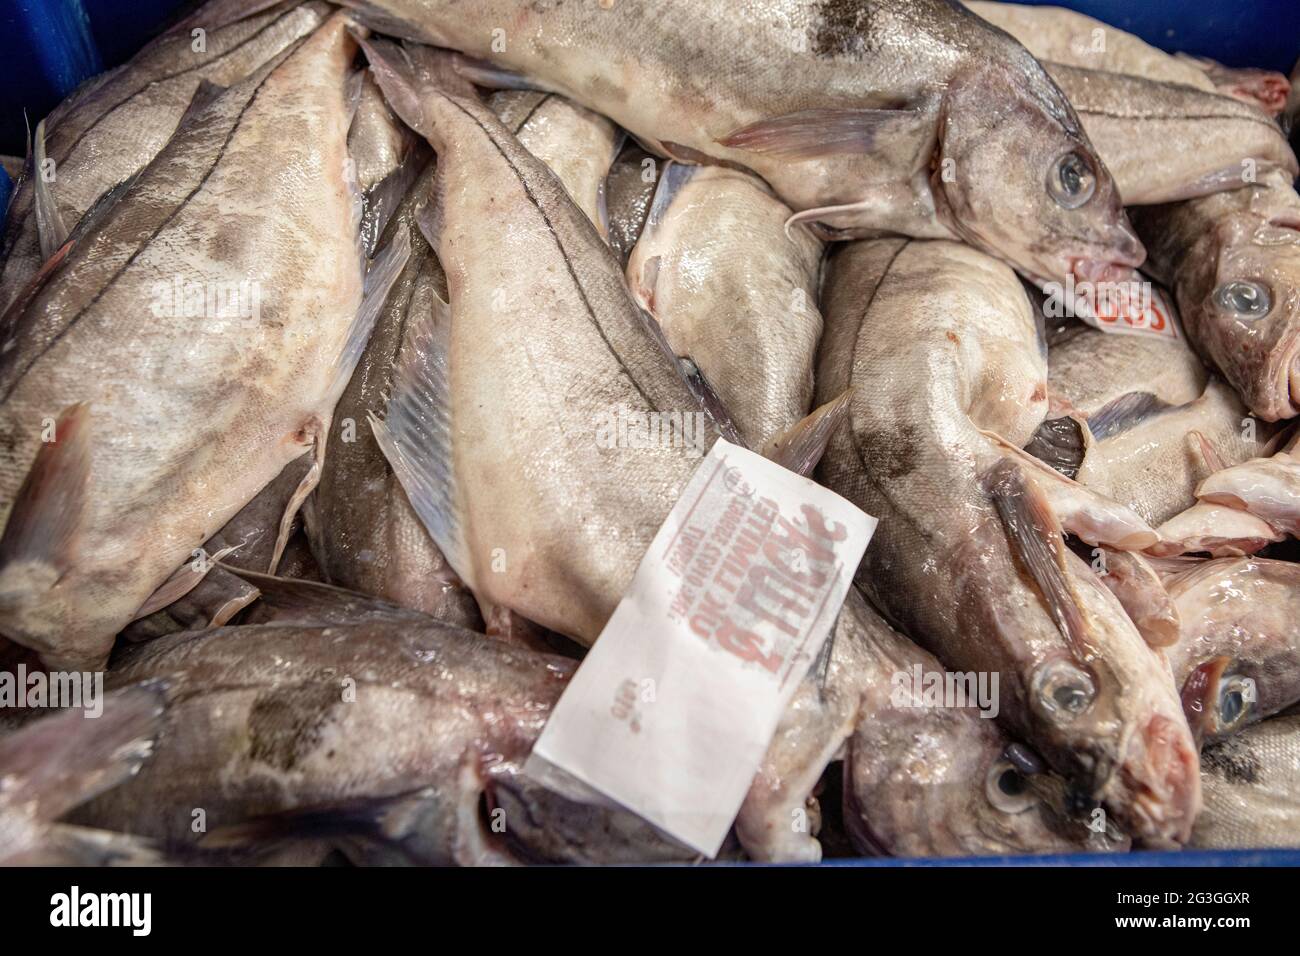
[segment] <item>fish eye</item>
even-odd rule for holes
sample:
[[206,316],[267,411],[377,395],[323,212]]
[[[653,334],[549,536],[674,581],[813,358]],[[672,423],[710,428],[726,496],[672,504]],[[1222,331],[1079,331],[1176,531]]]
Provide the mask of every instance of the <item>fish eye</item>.
[[1041,706],[1052,718],[1061,723],[1069,722],[1089,708],[1095,698],[1096,688],[1090,675],[1067,661],[1059,660],[1048,664],[1040,669],[1034,680],[1036,695]]
[[1096,186],[1096,178],[1088,160],[1080,152],[1069,152],[1059,158],[1048,177],[1048,191],[1057,204],[1067,209],[1075,209],[1088,202],[1094,194]]
[[1213,294],[1214,302],[1219,309],[1247,319],[1256,319],[1264,317],[1271,311],[1271,294],[1267,285],[1256,281],[1234,280],[1220,285]]
[[1249,692],[1253,685],[1246,679],[1235,675],[1223,681],[1218,695],[1217,716],[1222,731],[1231,731],[1237,729],[1245,723],[1250,713],[1253,694]]
[[992,765],[986,775],[985,788],[987,799],[997,809],[1008,814],[1020,814],[1030,809],[1037,803],[1037,798],[1028,785],[1024,777],[1014,765],[1006,760],[999,760]]

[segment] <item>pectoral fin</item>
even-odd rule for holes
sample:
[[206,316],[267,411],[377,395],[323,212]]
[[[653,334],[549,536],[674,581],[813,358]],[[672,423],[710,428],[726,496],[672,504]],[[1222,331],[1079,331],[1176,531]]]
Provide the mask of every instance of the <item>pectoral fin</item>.
[[68,239],[69,231],[63,220],[54,195],[54,178],[57,174],[57,167],[53,167],[47,180],[45,138],[45,121],[41,120],[36,127],[34,145],[34,208],[42,260],[48,260]]
[[848,418],[851,389],[847,389],[841,394],[818,408],[785,431],[768,439],[759,450],[764,456],[788,469],[806,477],[810,476],[823,454],[836,429]]
[[767,155],[775,155],[795,160],[816,159],[834,155],[867,153],[876,148],[882,137],[913,134],[922,126],[932,121],[917,109],[812,109],[763,120],[738,129],[717,140],[720,145]]

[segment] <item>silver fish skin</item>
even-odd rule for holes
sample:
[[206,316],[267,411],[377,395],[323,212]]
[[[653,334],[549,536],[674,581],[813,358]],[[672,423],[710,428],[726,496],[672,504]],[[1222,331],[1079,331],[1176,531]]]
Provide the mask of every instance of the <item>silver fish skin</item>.
[[[589,646],[627,588],[646,549],[719,431],[687,387],[654,324],[631,300],[618,262],[552,172],[526,151],[451,67],[449,56],[425,47],[402,48],[379,40],[366,46],[373,70],[398,114],[431,141],[438,154],[438,195],[429,231],[447,276],[450,304],[414,333],[422,346],[402,368],[377,436],[416,509],[451,565],[483,604],[498,605]],[[653,447],[625,447],[602,437],[602,423],[623,412],[663,415],[697,426]]]
[[722,400],[746,445],[754,449],[808,415],[813,393],[813,365],[823,323],[816,304],[823,244],[803,230],[787,234],[784,225],[791,212],[759,179],[745,172],[718,167],[672,166],[666,170],[645,228],[629,260],[626,274],[635,299],[658,321],[673,352],[695,364]]
[[919,687],[900,691],[900,678],[911,679],[917,667],[926,675],[944,673],[938,661],[892,629],[852,588],[829,641],[829,657],[813,666],[782,719],[736,822],[738,837],[752,859],[787,862],[820,860],[822,848],[805,823],[817,808],[812,792],[829,762],[845,760],[844,803],[848,829],[860,852],[901,856],[995,855],[1082,851],[1091,845],[1087,828],[1064,818],[1028,786],[1003,755],[1010,743],[993,719],[981,717],[975,707],[924,706]]
[[1300,567],[1296,563],[1253,557],[1208,560],[1188,571],[1166,576],[1166,588],[1179,610],[1183,633],[1178,643],[1165,651],[1194,732],[1206,740],[1231,735],[1300,701]]
[[787,205],[834,237],[897,233],[934,238],[958,236],[1045,280],[1104,275],[1142,262],[1144,252],[1127,224],[1114,185],[1064,96],[1024,47],[950,0],[909,0],[882,5],[864,0],[761,0],[747,6],[743,17],[722,5],[676,0],[658,4],[495,0],[470,4],[441,0],[347,0],[365,22],[384,33],[454,49],[493,65],[472,74],[484,82],[519,84],[518,77],[493,75],[503,68],[607,116],[659,153],[685,162],[741,165],[765,179]]
[[1252,106],[1229,97],[1137,77],[1047,63],[1045,67],[1070,100],[1090,139],[1113,177],[1125,206],[1149,205],[1177,201],[1236,188],[1276,168],[1294,177],[1300,171],[1294,154],[1277,124]]
[[501,91],[489,97],[488,104],[529,153],[541,161],[555,174],[578,207],[596,227],[602,238],[608,238],[608,225],[601,207],[604,185],[618,149],[620,137],[615,125],[606,118],[560,96],[540,91]]
[[1202,753],[1202,785],[1205,806],[1198,820],[1189,845],[1197,848],[1220,849],[1300,846],[1300,715],[1291,714],[1279,716],[1248,728],[1239,734],[1207,746]]
[[[320,841],[336,845],[357,862],[477,865],[517,863],[539,848],[514,845],[514,838],[529,833],[531,805],[508,804],[501,833],[481,813],[481,800],[494,809],[507,794],[530,792],[518,779],[521,765],[575,667],[572,661],[531,653],[411,613],[324,626],[284,622],[173,635],[129,648],[116,662],[107,682],[114,686],[164,674],[174,688],[163,734],[148,765],[130,783],[81,807],[72,822],[123,830],[177,849],[194,849],[193,809],[204,808],[208,835],[221,845],[282,839]],[[586,809],[552,798],[552,811],[589,821],[595,833],[552,861],[689,858],[690,853],[665,841],[623,812]],[[623,832],[625,842],[596,840],[596,836]]]
[[1174,291],[1182,323],[1192,346],[1234,386],[1255,415],[1269,422],[1300,415],[1300,199],[1286,174],[1276,171],[1261,175],[1257,183],[1203,198],[1133,210],[1135,222],[1151,248],[1150,273]]
[[[0,463],[0,513],[7,519],[0,545],[0,632],[37,650],[49,666],[91,670],[103,663],[115,635],[183,561],[305,450],[321,457],[333,409],[373,323],[374,311],[404,261],[402,248],[386,251],[367,277],[359,242],[360,198],[348,173],[346,77],[356,47],[339,13],[285,58],[222,93],[208,88],[168,145],[28,296],[11,308],[0,372],[0,434],[9,452]],[[205,292],[227,290],[215,318],[189,317],[174,296],[188,285]],[[229,299],[244,282],[236,317]]]
[[1092,544],[1130,550],[1154,543],[1155,535],[1134,513],[1087,491],[1020,451],[1047,412],[1046,362],[1025,291],[1007,267],[976,251],[950,242],[881,241],[838,248],[830,261],[822,305],[826,321],[817,374],[818,401],[851,387],[850,425],[833,436],[820,470],[826,484],[881,520],[858,576],[880,610],[953,670],[1000,674],[1000,720],[1010,733],[1031,745],[1084,797],[1103,800],[1122,828],[1136,839],[1161,845],[1186,839],[1199,805],[1196,750],[1168,676],[1114,596],[1062,541],[1063,526]]
[[108,693],[101,698],[102,713],[93,718],[81,709],[71,708],[33,720],[16,730],[0,735],[0,778],[6,782],[0,794],[0,865],[103,865],[113,862],[142,863],[149,854],[144,845],[117,835],[68,827],[56,822],[78,805],[130,780],[150,758],[162,726],[168,686],[156,680]]
[[614,253],[625,266],[648,218],[661,173],[666,163],[634,144],[626,146],[610,170],[605,191],[608,226],[608,240]]
[[428,163],[394,215],[380,245],[386,245],[400,230],[408,235],[412,254],[391,290],[356,369],[335,410],[336,434],[322,469],[320,484],[314,493],[306,530],[327,581],[420,610],[449,625],[478,629],[482,623],[473,596],[460,583],[418,517],[370,429],[367,415],[380,412],[393,386],[394,368],[404,351],[418,347],[413,335],[419,314],[432,314],[435,302],[445,295],[446,279],[437,260],[416,225],[417,207],[430,200],[437,165]]
[[1153,47],[1134,35],[1079,12],[1061,7],[1032,5],[984,0],[963,0],[968,9],[1018,40],[1039,60],[1092,70],[1126,74],[1166,83],[1180,84],[1215,93],[1216,85],[1199,66]]
[[[230,2],[217,0],[191,15],[189,25],[206,29],[204,50],[198,51],[189,29],[172,29],[150,43],[125,64],[90,81],[57,107],[45,121],[45,155],[53,164],[50,186],[63,225],[70,230],[104,193],[144,168],[167,143],[202,80],[228,86],[241,80],[324,22],[331,7],[319,2],[268,4],[251,0],[243,6],[255,11],[251,16],[232,15]],[[8,209],[0,252],[0,314],[11,303],[44,263],[35,202],[36,180],[30,176],[17,185]]]

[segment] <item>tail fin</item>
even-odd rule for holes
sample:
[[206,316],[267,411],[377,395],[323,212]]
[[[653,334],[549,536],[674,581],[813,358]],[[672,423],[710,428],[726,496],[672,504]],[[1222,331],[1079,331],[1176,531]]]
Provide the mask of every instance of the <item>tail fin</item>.
[[441,98],[466,103],[478,103],[478,96],[472,83],[455,69],[455,58],[451,52],[417,44],[401,44],[377,37],[358,37],[376,80],[387,101],[400,119],[431,142],[436,149],[440,149],[433,109],[436,101]]

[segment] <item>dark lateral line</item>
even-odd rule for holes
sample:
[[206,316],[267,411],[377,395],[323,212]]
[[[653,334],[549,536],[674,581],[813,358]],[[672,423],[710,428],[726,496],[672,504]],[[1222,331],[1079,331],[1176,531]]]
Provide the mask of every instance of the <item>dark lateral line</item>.
[[[211,66],[219,62],[252,42],[296,11],[296,7],[288,10],[244,40],[212,59],[180,71],[151,80],[105,110],[88,126],[84,129],[68,147],[62,156],[55,158],[57,163],[62,164],[80,146],[85,137],[116,111],[147,90],[159,84]],[[13,226],[11,231],[15,237],[32,212],[34,205],[29,205]]]
[[1208,114],[1196,115],[1192,114],[1172,116],[1145,114],[1123,114],[1097,109],[1075,108],[1080,115],[1102,117],[1125,121],[1157,121],[1172,122],[1210,120],[1245,121],[1265,126],[1282,138],[1281,129],[1271,120],[1240,114]]
[[516,136],[533,117],[536,113],[553,95],[548,92],[543,95],[516,126],[513,131]]
[[607,337],[596,316],[582,284],[576,275],[569,257],[550,219],[533,193],[526,179],[487,127],[481,120],[445,92],[438,90],[439,94],[478,126],[506,162],[522,186],[529,201],[537,210],[561,253],[562,259],[591,321],[611,355],[613,355],[631,383],[652,410],[660,411],[659,407],[650,399]]
[[[204,186],[223,158],[228,147],[248,111],[253,105],[264,86],[277,70],[273,69],[260,81],[247,101],[236,116],[226,137],[212,162],[198,183],[118,268],[114,273],[87,303],[73,315],[69,322],[15,375],[13,381],[0,397],[0,403],[7,401],[13,391],[35,364],[49,352],[81,319],[87,311],[95,306],[138,257],[175,218]],[[302,37],[294,46],[292,53],[309,37]]]

